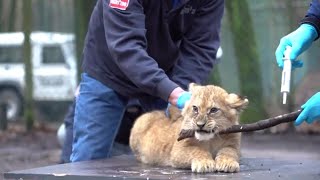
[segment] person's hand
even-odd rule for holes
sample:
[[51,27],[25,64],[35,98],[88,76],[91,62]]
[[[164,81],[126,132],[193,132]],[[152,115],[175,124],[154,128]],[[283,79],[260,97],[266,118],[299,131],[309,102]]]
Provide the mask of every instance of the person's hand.
[[310,47],[312,43],[318,36],[318,34],[316,30],[312,25],[308,24],[301,24],[299,28],[287,35],[282,38],[281,37],[280,43],[277,48],[275,53],[277,62],[279,67],[282,69],[283,67],[283,60],[284,52],[286,48],[286,46],[291,46],[292,50],[290,56],[290,60],[292,60],[292,68],[296,68],[301,67],[303,66],[303,62],[299,60],[296,59],[300,54]]
[[178,107],[178,109],[182,110],[185,104],[191,97],[191,93],[183,90],[182,88],[178,87],[174,89],[170,95],[169,100],[168,98],[169,103],[177,107]]
[[[191,95],[191,93],[187,92],[185,92],[181,94],[178,98],[177,102],[176,107],[181,111],[185,105],[185,104],[189,99],[190,101]],[[167,117],[170,117],[170,113],[169,109],[171,105],[171,103],[168,103],[168,105],[166,109],[165,113]]]
[[295,122],[295,125],[299,125],[303,123],[305,121],[309,124],[310,124],[316,120],[319,120],[320,116],[320,92],[319,92],[314,95],[304,104],[300,107],[303,109],[299,116],[298,117]]
[[169,98],[169,102],[165,113],[168,118],[170,116],[169,111],[169,109],[172,104],[176,106],[179,110],[182,110],[184,108],[185,104],[191,97],[191,93],[186,91],[185,91],[179,87],[175,89],[174,89]]
[[177,106],[179,110],[182,110],[184,107],[186,102],[190,100],[191,96],[191,93],[189,92],[183,92],[178,98],[176,106]]

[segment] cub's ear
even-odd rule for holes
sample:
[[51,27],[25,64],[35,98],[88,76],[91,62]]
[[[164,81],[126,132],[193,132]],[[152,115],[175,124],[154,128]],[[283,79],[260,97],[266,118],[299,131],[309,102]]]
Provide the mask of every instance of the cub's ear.
[[228,95],[226,99],[227,104],[232,108],[236,109],[237,111],[241,111],[245,109],[247,106],[249,102],[247,98],[245,97],[240,96],[236,94],[231,93],[231,94]]
[[191,92],[198,86],[200,86],[198,84],[194,83],[190,83],[188,88],[189,92]]

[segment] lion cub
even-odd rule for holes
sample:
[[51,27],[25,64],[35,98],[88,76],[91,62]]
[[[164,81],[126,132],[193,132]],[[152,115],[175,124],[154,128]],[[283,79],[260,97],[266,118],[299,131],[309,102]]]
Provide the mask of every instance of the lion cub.
[[[190,101],[187,102],[184,108],[181,112],[173,106],[169,109],[170,113],[170,118],[166,116],[164,111],[155,111],[144,114],[137,119],[131,131],[130,140],[130,146],[138,160],[143,163],[164,166],[171,166],[177,168],[191,168],[192,172],[200,173],[217,171],[224,172],[238,172],[240,168],[239,164],[240,144],[241,134],[239,133],[218,135],[219,131],[227,128],[238,123],[240,112],[248,105],[248,100],[235,94],[230,94],[220,87],[212,85],[202,86],[191,83],[189,87],[189,91],[192,95]],[[195,131],[195,136],[177,142],[179,134],[181,130],[191,130]]]

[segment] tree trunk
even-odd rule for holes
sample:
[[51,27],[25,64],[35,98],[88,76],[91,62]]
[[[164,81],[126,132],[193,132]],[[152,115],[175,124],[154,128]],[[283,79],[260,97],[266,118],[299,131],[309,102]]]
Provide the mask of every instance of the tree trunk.
[[83,49],[85,36],[88,28],[88,24],[92,11],[93,8],[96,2],[97,1],[89,0],[91,1],[85,0],[74,0],[75,14],[75,25],[74,25],[76,37],[76,42],[77,62],[78,82],[80,81],[81,68],[82,56]]
[[7,12],[10,6],[10,2],[5,0],[1,0],[3,1],[0,1],[0,31],[3,32],[7,32],[7,29],[6,29],[8,25],[7,26],[8,16],[8,12]]
[[258,55],[254,32],[247,2],[246,0],[229,0],[224,3],[226,3],[227,15],[229,22],[232,34],[233,44],[235,51],[236,56],[238,60],[239,76],[240,80],[240,88],[242,95],[247,96],[250,102],[250,105],[246,111],[242,114],[241,119],[247,122],[253,121],[264,118],[267,115],[263,107],[262,84],[260,74],[259,56]]
[[31,51],[30,36],[32,28],[32,0],[24,0],[23,3],[23,24],[25,40],[24,41],[24,54],[25,76],[25,81],[26,85],[24,93],[25,93],[24,112],[24,117],[26,124],[26,128],[29,132],[32,128],[34,123],[34,119],[33,108],[34,110],[33,93],[32,66]]
[[[298,2],[290,0],[286,0],[286,4],[289,23],[289,31],[292,31],[296,29],[299,25],[300,19],[301,17],[297,11],[296,7],[293,5]],[[295,102],[294,98],[288,98],[288,102],[287,111],[290,112],[294,110],[295,106]],[[294,97],[292,96],[297,93],[295,93],[295,88],[293,85],[294,80],[295,82],[295,77],[292,72],[291,79],[291,81],[290,96]]]
[[15,20],[16,10],[15,12],[16,8],[16,0],[11,0],[10,9],[10,18],[11,20],[9,21],[9,25],[7,30],[10,32],[11,31],[15,31]]
[[4,25],[3,18],[3,11],[4,1],[0,1],[0,32],[3,32],[3,23]]

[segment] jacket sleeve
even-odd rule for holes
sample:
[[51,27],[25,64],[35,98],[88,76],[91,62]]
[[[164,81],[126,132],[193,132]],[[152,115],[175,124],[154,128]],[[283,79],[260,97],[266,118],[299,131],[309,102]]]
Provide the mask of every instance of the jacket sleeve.
[[309,24],[313,25],[316,29],[318,34],[318,37],[315,39],[318,39],[320,34],[320,1],[318,0],[312,0],[312,1],[305,17],[302,19],[301,24]]
[[103,0],[103,19],[105,31],[105,37],[108,45],[108,49],[112,57],[123,73],[138,87],[144,92],[154,96],[157,96],[165,100],[168,100],[170,94],[178,85],[169,79],[163,70],[159,68],[157,62],[149,56],[146,50],[147,46],[147,41],[145,35],[146,31],[145,24],[145,16],[141,0],[130,0],[128,7],[124,10],[110,7],[110,0]]
[[173,70],[172,76],[172,80],[181,86],[186,89],[189,83],[194,82],[194,83],[203,84],[207,79],[213,67],[217,62],[216,57],[216,53],[220,45],[220,31],[222,18],[224,10],[224,0],[202,0],[200,7],[196,11],[194,16],[193,25],[185,34],[181,42],[180,49],[181,56],[178,62]]

